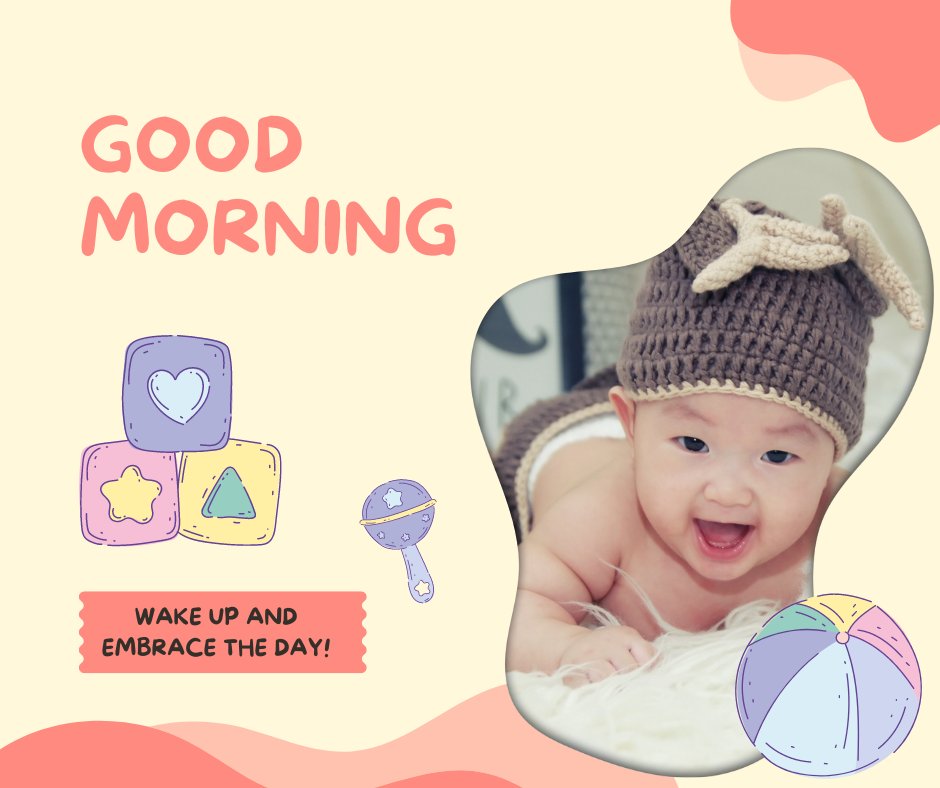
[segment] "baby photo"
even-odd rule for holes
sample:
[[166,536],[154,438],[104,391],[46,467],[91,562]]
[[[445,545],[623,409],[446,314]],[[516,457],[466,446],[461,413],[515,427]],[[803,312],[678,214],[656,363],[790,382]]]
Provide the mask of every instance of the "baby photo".
[[924,239],[906,204],[888,181],[861,161],[830,151],[806,150],[780,153],[750,165],[722,188],[678,240],[651,261],[626,268],[632,297],[616,355],[566,392],[532,403],[503,427],[493,456],[519,538],[519,585],[507,647],[507,678],[515,704],[532,725],[571,746],[634,768],[666,774],[710,774],[737,768],[758,758],[737,721],[732,687],[739,657],[748,640],[777,608],[811,595],[813,549],[827,508],[849,474],[889,428],[909,392],[925,349],[931,282]]

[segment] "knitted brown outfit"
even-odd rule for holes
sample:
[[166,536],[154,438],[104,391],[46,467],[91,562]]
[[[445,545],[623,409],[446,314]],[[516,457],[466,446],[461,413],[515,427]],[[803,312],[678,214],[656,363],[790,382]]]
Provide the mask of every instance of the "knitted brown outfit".
[[[871,318],[882,314],[888,306],[871,268],[884,269],[895,288],[882,287],[916,326],[923,325],[923,316],[909,282],[885,253],[867,224],[849,216],[854,235],[846,238],[841,223],[847,216],[840,198],[823,199],[825,231],[794,222],[756,202],[712,200],[680,240],[652,261],[630,322],[630,330],[614,375],[613,367],[582,383],[574,391],[532,406],[510,424],[494,461],[520,539],[530,526],[527,496],[528,477],[535,457],[550,439],[575,423],[610,410],[607,394],[618,381],[636,400],[656,400],[709,391],[723,391],[782,403],[812,420],[832,436],[838,457],[859,440],[864,414],[865,373],[873,332]],[[857,241],[858,227],[865,231],[864,244]]]

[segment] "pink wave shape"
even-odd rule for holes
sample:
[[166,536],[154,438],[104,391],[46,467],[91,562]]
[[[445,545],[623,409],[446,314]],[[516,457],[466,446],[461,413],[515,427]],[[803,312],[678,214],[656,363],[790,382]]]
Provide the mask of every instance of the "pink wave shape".
[[521,788],[521,787],[496,777],[475,772],[460,771],[462,772],[441,772],[423,775],[384,785],[379,788],[439,788],[443,786],[450,788]]
[[[0,784],[7,786],[61,786],[107,788],[165,788],[169,785],[200,785],[230,788],[258,788],[259,784],[250,780],[193,745],[167,733],[148,727],[116,722],[80,722],[49,728],[29,735],[0,750]],[[445,785],[449,788],[521,788],[514,783],[481,772],[457,771],[421,775],[386,784],[379,788],[436,788]]]
[[539,733],[521,718],[510,700],[507,687],[498,687],[465,701],[403,737],[374,748],[350,752],[333,752],[303,747],[242,728],[210,723],[180,723],[151,727],[118,722],[78,722],[34,732],[0,749],[0,785],[39,785],[44,786],[165,788],[169,785],[200,785],[236,788],[308,786],[323,779],[340,777],[343,787],[428,788],[444,784],[452,788],[503,788],[565,784],[575,781],[597,788],[668,788],[677,784],[672,778],[634,772],[579,753]]
[[879,134],[891,141],[907,141],[922,135],[940,123],[940,95],[935,88],[940,68],[940,47],[935,46],[940,23],[940,4],[915,0],[857,2],[853,0],[790,0],[786,3],[767,3],[762,0],[731,0],[731,22],[736,35],[745,47],[764,54],[791,56],[776,63],[741,54],[745,69],[756,89],[773,98],[799,98],[834,82],[833,71],[792,56],[808,56],[826,60],[855,79],[863,95],[872,122]]
[[634,772],[575,751],[539,733],[520,716],[512,703],[505,685],[485,692],[460,704],[403,737],[373,748],[351,752],[332,752],[308,748],[237,727],[208,723],[175,723],[158,727],[191,743],[263,785],[290,788],[310,785],[312,775],[343,775],[343,786],[368,788],[430,772],[477,771],[522,786],[562,785],[572,781],[596,788],[666,788],[677,784],[672,778]]
[[258,788],[258,784],[191,744],[165,732],[149,727],[117,722],[78,722],[45,729],[28,735],[0,749],[0,786],[70,786],[74,788],[125,788],[130,785],[142,788],[164,788],[168,786],[199,785],[229,788]]

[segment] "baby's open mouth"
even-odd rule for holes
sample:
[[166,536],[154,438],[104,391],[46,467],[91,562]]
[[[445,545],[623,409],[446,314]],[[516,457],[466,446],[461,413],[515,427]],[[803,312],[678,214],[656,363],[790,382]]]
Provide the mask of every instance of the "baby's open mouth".
[[746,524],[705,520],[696,518],[695,523],[701,545],[707,554],[714,557],[727,558],[735,557],[744,547],[750,534],[753,530],[753,526]]

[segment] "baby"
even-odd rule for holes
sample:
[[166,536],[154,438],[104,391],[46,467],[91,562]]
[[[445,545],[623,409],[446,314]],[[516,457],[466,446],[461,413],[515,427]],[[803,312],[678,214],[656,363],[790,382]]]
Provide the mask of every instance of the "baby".
[[[866,222],[848,215],[841,197],[823,198],[823,230],[787,219],[757,203],[713,200],[685,235],[652,263],[640,294],[612,389],[594,385],[533,408],[511,427],[496,462],[521,533],[519,590],[508,645],[507,669],[551,672],[563,665],[582,665],[582,678],[592,681],[651,660],[660,628],[635,586],[643,589],[658,612],[673,625],[692,632],[713,626],[735,607],[763,597],[786,603],[801,597],[821,517],[845,475],[834,463],[860,438],[871,319],[886,310],[889,297],[916,328],[926,323],[915,292]],[[535,457],[553,436],[612,407],[627,439],[589,438],[559,448],[541,469],[530,497],[527,479]],[[610,611],[623,625],[590,629],[579,625],[592,602]]]

